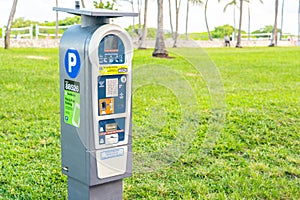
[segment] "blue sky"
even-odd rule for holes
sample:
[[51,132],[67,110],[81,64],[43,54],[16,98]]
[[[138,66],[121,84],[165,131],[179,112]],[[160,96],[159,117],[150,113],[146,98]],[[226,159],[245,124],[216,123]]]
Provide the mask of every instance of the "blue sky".
[[[34,20],[42,22],[46,20],[51,21],[55,21],[55,12],[52,11],[52,7],[55,6],[55,0],[19,0],[15,18],[22,17],[26,19]],[[266,25],[273,25],[274,21],[274,0],[264,0],[263,4],[259,3],[259,0],[253,0],[250,5],[251,21],[251,31],[253,31],[263,27]],[[224,4],[219,4],[217,0],[210,0],[208,7],[208,16],[209,26],[212,31],[214,27],[226,24],[233,25],[233,7],[229,7],[225,13],[223,12]],[[285,0],[285,7],[283,32],[287,33],[297,34],[298,28],[298,0]],[[206,31],[203,12],[203,6],[199,6],[191,5],[189,15],[189,32],[195,32]],[[1,0],[0,5],[0,26],[4,26],[7,22],[12,3],[12,0]],[[156,27],[157,4],[155,0],[149,0],[149,6],[148,23],[149,27]],[[179,32],[183,33],[185,30],[186,0],[182,0],[182,6],[180,11]],[[243,25],[242,29],[246,31],[248,30],[248,4],[244,3]],[[168,13],[168,1],[165,0],[164,25],[164,29],[170,29]],[[126,27],[132,23],[132,18],[121,18],[114,21],[116,23],[124,27]],[[59,7],[74,7],[74,0],[59,0]],[[119,10],[124,10],[131,11],[131,4],[124,1],[119,1],[120,5],[118,6]],[[279,11],[278,25],[280,28],[281,16],[281,8],[282,0],[279,1],[280,6]],[[85,0],[87,6],[92,6],[93,0]],[[62,19],[70,15],[64,14],[60,14],[58,18]],[[238,24],[238,16],[239,14],[238,9],[236,9],[236,24]],[[134,22],[138,23],[138,18],[136,18]]]

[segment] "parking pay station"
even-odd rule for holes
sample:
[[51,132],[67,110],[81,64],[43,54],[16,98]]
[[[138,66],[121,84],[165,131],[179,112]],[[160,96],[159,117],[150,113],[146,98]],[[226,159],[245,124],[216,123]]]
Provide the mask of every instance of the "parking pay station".
[[125,30],[116,25],[109,24],[109,18],[128,16],[137,16],[137,14],[116,11],[96,9],[73,9],[57,7],[53,10],[81,15],[82,24],[73,26],[66,31],[62,37],[59,50],[60,62],[60,80],[61,128],[62,172],[68,176],[68,198],[81,200],[88,199],[122,199],[122,179],[131,175],[132,168],[131,143],[131,70],[133,51],[132,41]]

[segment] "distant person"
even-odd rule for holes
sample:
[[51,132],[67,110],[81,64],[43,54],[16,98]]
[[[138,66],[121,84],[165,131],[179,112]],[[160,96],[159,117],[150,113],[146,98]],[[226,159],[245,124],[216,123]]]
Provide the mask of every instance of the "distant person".
[[230,48],[230,39],[228,35],[226,33],[224,37],[224,42],[226,47],[229,46]]
[[18,32],[15,36],[15,39],[20,39],[20,36]]
[[288,41],[290,41],[291,44],[295,46],[296,46],[296,42],[293,37],[294,36],[289,36]]

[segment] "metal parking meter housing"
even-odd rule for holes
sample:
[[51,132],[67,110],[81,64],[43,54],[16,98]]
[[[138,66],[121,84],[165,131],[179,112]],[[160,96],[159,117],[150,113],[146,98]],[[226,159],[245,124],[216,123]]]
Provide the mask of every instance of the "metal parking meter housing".
[[133,45],[129,34],[123,29],[116,25],[109,24],[109,18],[128,16],[135,17],[138,13],[132,13],[99,9],[75,9],[54,7],[53,10],[82,16],[82,24],[73,26],[66,31],[61,38],[59,50],[60,64],[60,89],[61,133],[62,172],[68,176],[68,199],[122,199],[122,179],[130,176],[132,172],[131,121],[131,92]]

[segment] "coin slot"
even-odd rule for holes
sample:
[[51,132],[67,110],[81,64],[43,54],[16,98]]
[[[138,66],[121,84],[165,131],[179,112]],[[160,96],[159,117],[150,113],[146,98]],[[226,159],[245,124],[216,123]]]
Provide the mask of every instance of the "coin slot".
[[116,131],[117,129],[117,123],[109,123],[111,124],[106,124],[105,126],[106,132]]

